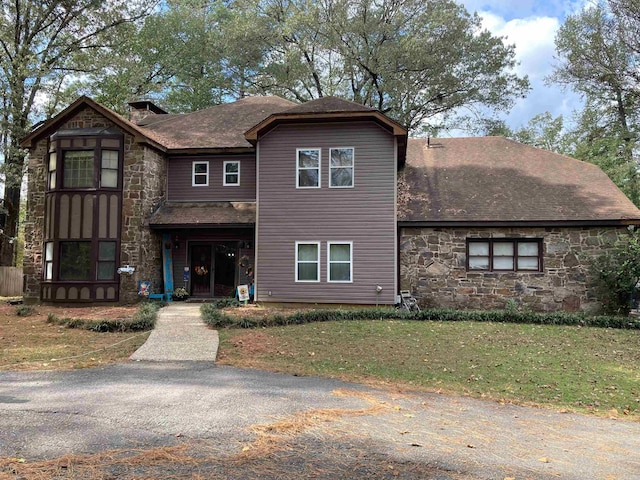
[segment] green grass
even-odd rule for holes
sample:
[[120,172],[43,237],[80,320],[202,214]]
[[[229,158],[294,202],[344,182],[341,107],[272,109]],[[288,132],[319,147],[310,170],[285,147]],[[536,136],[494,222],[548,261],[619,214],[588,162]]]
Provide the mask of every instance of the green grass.
[[358,381],[382,382],[523,404],[537,404],[562,409],[608,413],[615,409],[621,415],[640,417],[640,336],[637,331],[586,327],[477,322],[356,321],[352,320],[270,328],[250,331],[221,330],[222,361],[235,365],[257,367],[303,375],[320,375]]

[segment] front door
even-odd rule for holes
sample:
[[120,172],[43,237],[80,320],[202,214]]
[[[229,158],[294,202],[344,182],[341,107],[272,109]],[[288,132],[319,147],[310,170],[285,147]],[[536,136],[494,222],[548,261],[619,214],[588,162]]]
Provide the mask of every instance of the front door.
[[220,242],[215,244],[214,269],[214,297],[231,297],[235,295],[236,281],[236,271],[238,246],[238,242]]
[[212,244],[192,245],[191,252],[191,281],[192,287],[191,296],[196,297],[212,297],[211,282],[212,258]]
[[191,297],[198,297],[207,298],[234,297],[237,282],[238,248],[238,241],[226,241],[224,242],[195,243],[190,246]]

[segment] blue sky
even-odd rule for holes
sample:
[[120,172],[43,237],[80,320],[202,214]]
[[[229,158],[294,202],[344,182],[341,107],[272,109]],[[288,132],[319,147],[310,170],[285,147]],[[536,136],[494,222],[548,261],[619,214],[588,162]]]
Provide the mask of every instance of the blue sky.
[[509,114],[503,115],[511,129],[516,129],[527,123],[529,119],[538,114],[548,111],[555,117],[561,114],[570,122],[573,111],[580,108],[582,104],[580,97],[572,91],[564,91],[557,85],[546,86],[544,80],[552,71],[555,60],[555,52],[554,41],[557,30],[563,23],[566,16],[582,9],[589,0],[495,0],[491,1],[481,0],[457,0],[471,12],[477,12],[482,19],[483,26],[496,35],[507,37],[506,43],[515,45],[516,58],[521,63],[516,69],[517,73],[528,75],[532,88],[526,99],[519,100]]

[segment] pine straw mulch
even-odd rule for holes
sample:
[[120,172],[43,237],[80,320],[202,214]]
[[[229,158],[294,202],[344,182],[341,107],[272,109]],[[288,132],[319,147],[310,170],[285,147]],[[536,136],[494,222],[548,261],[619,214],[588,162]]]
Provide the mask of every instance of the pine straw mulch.
[[[127,306],[78,306],[76,307],[52,305],[33,305],[34,313],[28,316],[36,320],[45,320],[50,313],[59,318],[74,318],[88,320],[117,319],[132,319],[139,305]],[[18,306],[9,304],[5,302],[0,302],[0,316],[15,316]]]
[[334,428],[336,421],[344,417],[380,415],[396,407],[378,399],[370,394],[348,390],[335,390],[334,394],[340,396],[354,396],[367,402],[370,406],[360,409],[317,409],[297,413],[269,424],[255,425],[250,429],[255,436],[253,441],[245,445],[237,452],[229,455],[211,441],[203,440],[179,439],[181,444],[144,449],[117,449],[86,455],[68,455],[50,460],[31,462],[16,458],[0,459],[0,480],[85,480],[218,479],[265,479],[296,480],[300,478],[317,479],[397,479],[436,478],[452,480],[468,479],[459,472],[445,471],[429,464],[396,459],[386,455],[385,446],[372,444],[369,439],[355,437],[347,431]]

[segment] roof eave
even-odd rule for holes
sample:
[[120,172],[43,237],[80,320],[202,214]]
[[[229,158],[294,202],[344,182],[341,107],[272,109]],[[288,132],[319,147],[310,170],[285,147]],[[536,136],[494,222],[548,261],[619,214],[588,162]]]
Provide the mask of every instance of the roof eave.
[[602,226],[621,226],[640,225],[640,218],[630,218],[628,219],[580,219],[572,220],[568,219],[558,220],[515,220],[511,221],[497,220],[479,220],[473,221],[469,220],[453,221],[442,220],[426,221],[413,221],[397,220],[398,227],[502,227],[561,227]]
[[166,150],[168,155],[198,155],[211,154],[215,155],[220,154],[248,154],[255,153],[255,147],[213,147],[191,148],[171,148]]
[[301,123],[323,121],[335,121],[356,119],[371,119],[384,126],[396,137],[402,137],[406,138],[408,134],[407,130],[401,125],[380,112],[375,110],[369,111],[347,112],[288,113],[274,113],[244,133],[245,137],[253,146],[257,143],[259,137],[281,123]]
[[255,228],[255,222],[240,223],[236,222],[237,223],[192,223],[170,224],[159,224],[149,223],[149,228],[156,230],[185,229],[200,229],[223,228]]

